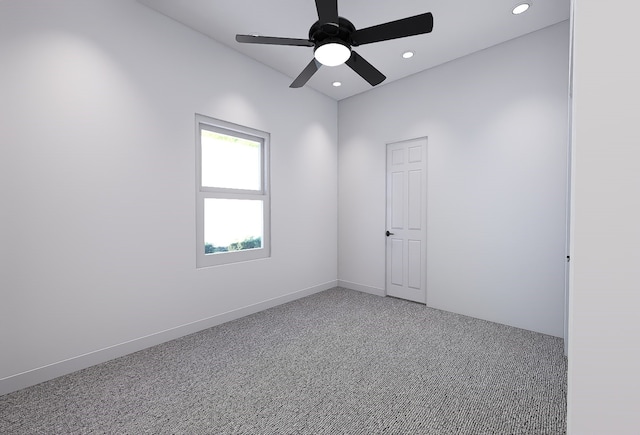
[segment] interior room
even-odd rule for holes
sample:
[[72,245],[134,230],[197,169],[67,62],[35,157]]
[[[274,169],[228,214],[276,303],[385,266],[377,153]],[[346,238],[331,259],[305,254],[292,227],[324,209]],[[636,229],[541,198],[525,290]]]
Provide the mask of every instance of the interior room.
[[[0,2],[0,223],[0,397],[53,379],[272,308],[339,289],[385,300],[393,296],[393,222],[389,176],[390,146],[420,141],[424,166],[421,191],[420,294],[415,305],[563,340],[567,366],[566,433],[635,433],[640,383],[635,345],[640,332],[637,265],[640,254],[637,129],[640,66],[633,53],[634,14],[580,0],[534,0],[521,18],[511,12],[519,2],[496,0],[485,7],[502,8],[511,26],[501,40],[487,29],[468,45],[456,44],[456,27],[439,23],[438,11],[452,7],[408,0],[371,11],[364,0],[339,0],[340,13],[362,27],[432,11],[432,33],[352,48],[388,75],[386,82],[373,87],[346,65],[320,68],[303,87],[290,89],[292,81],[314,56],[310,47],[277,47],[218,40],[207,31],[207,14],[191,14],[189,25],[184,24],[189,7],[208,7],[202,1],[179,3],[160,0],[4,0]],[[203,264],[198,168],[202,118],[234,130],[238,125],[265,137],[263,181],[269,194],[265,211],[267,254],[264,258],[213,265]],[[212,34],[264,32],[256,24],[267,20],[285,36],[306,38],[309,27],[317,18],[314,2],[276,1],[279,10],[292,9],[291,16],[269,16],[267,2],[259,2],[244,28],[228,29],[246,14],[240,1]],[[559,10],[549,21],[523,21],[538,8]],[[449,43],[452,51],[429,49],[429,38]],[[211,11],[226,10],[222,2],[212,1]],[[624,1],[619,4],[640,13],[640,6]],[[357,23],[359,10],[373,22]],[[412,58],[402,59],[404,50],[414,50]]]

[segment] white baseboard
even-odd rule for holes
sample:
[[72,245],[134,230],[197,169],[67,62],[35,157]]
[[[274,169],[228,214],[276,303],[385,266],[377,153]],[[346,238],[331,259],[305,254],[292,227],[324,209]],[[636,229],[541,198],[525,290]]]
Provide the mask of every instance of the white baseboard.
[[291,293],[261,302],[159,332],[65,360],[0,379],[0,396],[98,364],[178,338],[230,321],[333,288],[338,285],[338,281],[331,281],[326,283]]
[[384,297],[386,293],[385,289],[381,289],[351,282],[342,280],[338,280],[338,286],[353,290],[371,294]]

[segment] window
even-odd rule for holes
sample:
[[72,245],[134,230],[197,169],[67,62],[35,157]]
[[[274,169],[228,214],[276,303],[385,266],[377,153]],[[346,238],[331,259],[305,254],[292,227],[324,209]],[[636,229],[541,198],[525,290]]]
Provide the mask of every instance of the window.
[[196,152],[197,160],[196,182],[197,190],[197,267],[203,267],[270,257],[270,201],[268,179],[269,134],[263,132],[196,114],[197,148]]

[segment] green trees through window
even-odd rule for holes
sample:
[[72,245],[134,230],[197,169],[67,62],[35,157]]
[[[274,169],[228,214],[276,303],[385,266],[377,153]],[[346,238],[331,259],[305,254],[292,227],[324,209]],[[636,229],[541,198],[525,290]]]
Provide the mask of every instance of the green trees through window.
[[227,246],[215,246],[210,243],[205,243],[205,254],[210,254],[222,252],[238,251],[242,250],[251,249],[262,248],[262,239],[259,237],[251,237],[253,238],[248,238],[240,242],[236,242],[232,243]]

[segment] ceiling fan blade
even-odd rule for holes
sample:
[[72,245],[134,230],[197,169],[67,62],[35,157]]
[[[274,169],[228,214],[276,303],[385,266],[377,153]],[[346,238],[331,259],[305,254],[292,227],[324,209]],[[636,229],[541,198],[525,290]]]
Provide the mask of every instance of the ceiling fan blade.
[[354,51],[352,51],[351,56],[345,63],[353,70],[373,86],[375,86],[383,82],[387,78],[382,73],[358,54]]
[[322,65],[314,57],[312,60],[305,68],[295,80],[291,83],[290,88],[299,88],[305,85],[307,82]]
[[338,24],[338,9],[337,0],[316,0],[316,6],[318,14],[320,24],[331,23]]
[[357,30],[352,34],[353,46],[389,40],[411,36],[428,33],[432,31],[433,27],[433,16],[430,12],[424,14],[418,15],[374,26]]
[[236,41],[240,43],[247,43],[260,44],[275,45],[300,46],[313,47],[314,43],[306,39],[286,38],[276,37],[258,36],[237,34],[236,37]]

